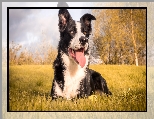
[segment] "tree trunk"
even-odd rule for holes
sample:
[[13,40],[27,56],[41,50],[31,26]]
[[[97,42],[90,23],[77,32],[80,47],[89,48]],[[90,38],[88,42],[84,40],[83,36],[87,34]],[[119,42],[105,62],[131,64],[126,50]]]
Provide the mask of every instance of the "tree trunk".
[[132,8],[131,11],[131,29],[132,27],[131,32],[132,30],[131,34],[134,47],[134,53],[136,66],[138,66],[138,62],[137,51],[135,38],[134,33],[134,23],[132,22],[134,22],[132,18]]

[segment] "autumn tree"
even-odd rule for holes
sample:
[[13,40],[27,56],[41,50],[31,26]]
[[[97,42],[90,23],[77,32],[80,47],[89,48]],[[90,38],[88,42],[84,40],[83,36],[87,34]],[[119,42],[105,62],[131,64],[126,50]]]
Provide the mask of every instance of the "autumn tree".
[[144,63],[145,65],[145,59],[144,61],[146,54],[146,10],[144,9],[105,9],[101,10],[93,10],[93,14],[95,15],[97,20],[94,24],[94,26],[95,32],[94,30],[95,39],[94,41],[97,47],[99,54],[106,65],[107,64],[134,64],[138,65],[138,59],[140,59],[139,63],[143,65]]
[[54,61],[57,55],[57,50],[51,46],[48,50],[46,60],[45,58],[45,63],[48,64],[52,64]]
[[[128,9],[124,10],[126,9],[122,10],[122,18],[125,23],[127,27],[126,26],[128,33],[127,33],[130,37],[130,41],[132,41],[133,45],[134,60],[137,67],[140,64],[146,64],[142,62],[142,59],[145,58],[146,54],[146,9]],[[124,17],[127,16],[126,18]]]
[[19,51],[22,47],[21,45],[17,44],[12,41],[9,45],[9,64],[14,65],[12,64],[17,64],[18,59],[17,56],[17,55]]
[[27,51],[22,51],[19,56],[18,60],[18,64],[21,65],[27,65],[34,64],[33,54]]

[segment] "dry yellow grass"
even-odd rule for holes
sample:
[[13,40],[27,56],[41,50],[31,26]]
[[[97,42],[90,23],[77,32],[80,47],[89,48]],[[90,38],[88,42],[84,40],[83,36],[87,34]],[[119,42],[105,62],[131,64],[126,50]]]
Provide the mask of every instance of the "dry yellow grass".
[[95,101],[90,99],[76,99],[73,101],[69,101],[60,99],[56,101],[51,101],[50,92],[51,87],[53,78],[53,70],[51,65],[23,65],[19,66],[10,66],[9,69],[10,73],[9,74],[9,110],[12,111],[146,111],[146,66],[129,66],[107,65],[92,65],[89,67],[101,73],[106,80],[109,88],[114,95],[108,97],[104,95],[101,97],[97,95],[97,99]]

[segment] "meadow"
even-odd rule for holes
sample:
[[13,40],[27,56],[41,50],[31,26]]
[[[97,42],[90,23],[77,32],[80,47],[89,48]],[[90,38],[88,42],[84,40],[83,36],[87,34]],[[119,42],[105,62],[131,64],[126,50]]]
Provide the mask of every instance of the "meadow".
[[130,65],[90,65],[90,68],[95,70],[99,72],[106,80],[109,88],[113,95],[107,97],[106,95],[100,96],[99,95],[91,96],[85,99],[74,99],[73,101],[61,99],[59,99],[56,101],[51,101],[50,92],[52,84],[53,76],[53,70],[51,65],[14,65],[9,67],[9,88],[9,111],[146,111],[146,66],[138,66]]

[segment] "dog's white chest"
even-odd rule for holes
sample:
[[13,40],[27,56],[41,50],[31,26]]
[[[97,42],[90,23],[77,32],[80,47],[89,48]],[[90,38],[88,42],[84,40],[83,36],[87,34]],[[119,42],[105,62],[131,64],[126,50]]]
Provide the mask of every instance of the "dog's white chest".
[[63,95],[61,96],[67,99],[70,99],[76,97],[79,92],[80,84],[81,80],[85,78],[86,74],[86,68],[88,64],[88,56],[86,56],[87,61],[84,67],[82,69],[80,65],[76,64],[77,63],[72,60],[74,59],[72,59],[66,55],[64,53],[62,57],[65,67],[66,67],[66,69],[63,73],[64,77],[64,88],[60,95]]
[[64,80],[65,80],[63,93],[63,97],[67,98],[68,99],[72,99],[70,98],[76,97],[79,92],[78,89],[79,91],[80,85],[81,80],[85,78],[85,72],[83,68],[78,67],[78,68],[73,76],[72,76],[70,71],[68,70],[67,69],[64,73]]

